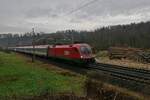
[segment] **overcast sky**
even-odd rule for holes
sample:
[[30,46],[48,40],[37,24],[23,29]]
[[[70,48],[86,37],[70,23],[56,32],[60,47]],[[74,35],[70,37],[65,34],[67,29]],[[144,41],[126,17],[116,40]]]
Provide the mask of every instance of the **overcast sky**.
[[0,33],[14,32],[12,33],[20,32],[22,33],[31,31],[32,27],[36,27],[35,28],[37,32],[43,31],[41,32],[54,32],[60,30],[72,29],[81,30],[91,30],[104,26],[122,24],[127,24],[133,22],[149,21],[150,19],[150,0],[98,0],[83,8],[73,13],[70,14],[68,13],[82,6],[90,1],[94,1],[92,0],[0,0]]

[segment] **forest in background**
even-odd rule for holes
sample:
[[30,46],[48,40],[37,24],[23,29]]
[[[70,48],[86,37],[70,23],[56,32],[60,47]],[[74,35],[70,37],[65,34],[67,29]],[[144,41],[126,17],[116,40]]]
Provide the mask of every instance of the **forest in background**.
[[[34,39],[35,37],[35,43],[39,45],[50,44],[62,44],[71,43],[73,36],[73,41],[76,42],[82,42],[89,43],[96,51],[108,49],[111,46],[124,46],[131,47],[142,48],[146,49],[150,48],[150,22],[141,22],[139,23],[133,23],[126,25],[118,25],[103,27],[96,29],[92,31],[80,31],[72,30],[58,31],[55,33],[43,33],[45,32],[36,33]],[[33,37],[32,33],[30,32],[23,34],[14,34],[10,33],[6,34],[0,34],[0,46],[3,47],[15,46],[28,45],[32,45]]]

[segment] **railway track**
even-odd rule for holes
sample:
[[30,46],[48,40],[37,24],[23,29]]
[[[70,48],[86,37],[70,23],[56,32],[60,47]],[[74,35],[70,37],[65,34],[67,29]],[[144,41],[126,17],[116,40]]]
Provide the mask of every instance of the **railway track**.
[[150,71],[142,69],[131,68],[125,67],[114,65],[99,63],[95,63],[97,64],[91,64],[88,66],[90,69],[94,69],[105,72],[106,73],[116,78],[117,78],[130,81],[134,81],[138,83],[143,84],[150,85]]

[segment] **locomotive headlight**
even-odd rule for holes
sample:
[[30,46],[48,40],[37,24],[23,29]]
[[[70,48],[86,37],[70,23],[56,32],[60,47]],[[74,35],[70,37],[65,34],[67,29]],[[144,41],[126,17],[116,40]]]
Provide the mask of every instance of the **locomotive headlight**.
[[83,58],[83,56],[80,57]]

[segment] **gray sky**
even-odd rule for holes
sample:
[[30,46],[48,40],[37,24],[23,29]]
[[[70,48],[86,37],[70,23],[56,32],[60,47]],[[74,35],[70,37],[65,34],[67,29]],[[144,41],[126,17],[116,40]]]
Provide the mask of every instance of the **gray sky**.
[[67,14],[71,11],[77,8],[82,6],[88,2],[93,0],[0,0],[0,33],[14,32],[20,32],[22,33],[31,31],[32,27],[35,27],[36,31],[41,32],[39,31],[46,32],[54,32],[60,30],[72,29],[81,30],[92,30],[99,27],[104,26],[122,24],[127,24],[132,22],[149,21],[150,19],[150,0],[98,0],[95,2],[82,9],[81,9],[74,13],[70,14]]

